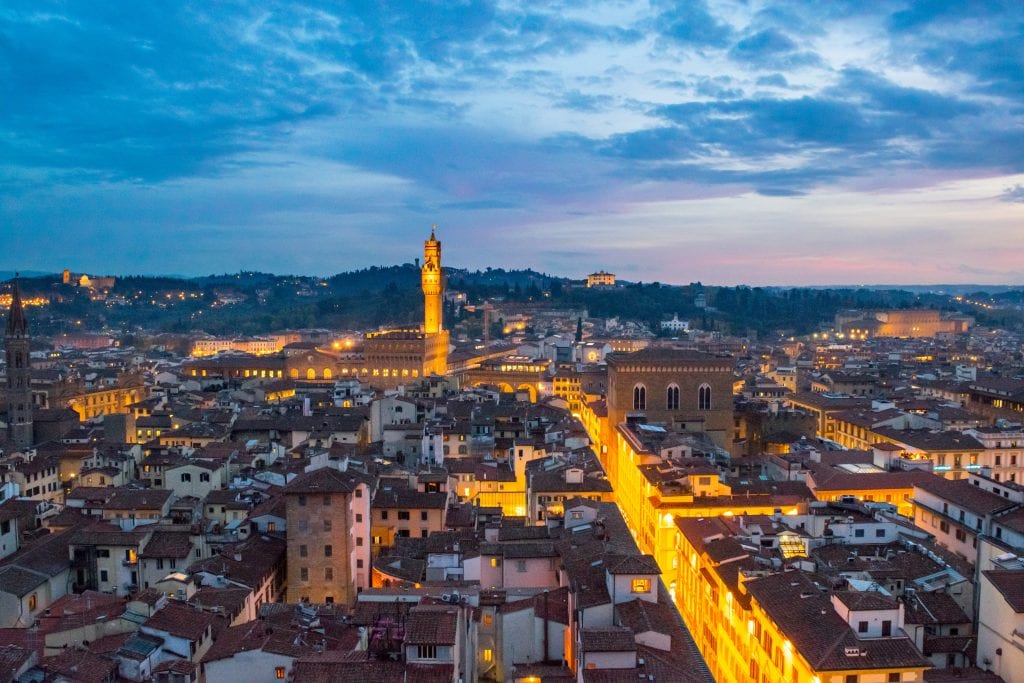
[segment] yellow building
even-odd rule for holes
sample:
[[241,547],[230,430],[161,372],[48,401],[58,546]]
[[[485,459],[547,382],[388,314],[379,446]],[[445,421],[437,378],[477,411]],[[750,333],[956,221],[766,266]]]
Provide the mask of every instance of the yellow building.
[[929,665],[903,630],[904,605],[881,593],[826,592],[801,570],[770,573],[735,539],[721,519],[677,519],[678,554],[673,572],[664,577],[703,656],[718,683],[921,683]]
[[605,286],[614,286],[616,282],[616,276],[612,273],[606,272],[602,270],[588,275],[587,278],[587,288]]
[[67,405],[78,413],[80,420],[86,420],[105,415],[120,414],[127,414],[131,412],[129,406],[148,397],[148,389],[138,376],[132,376],[124,379],[117,387],[97,389],[76,394],[67,399]]

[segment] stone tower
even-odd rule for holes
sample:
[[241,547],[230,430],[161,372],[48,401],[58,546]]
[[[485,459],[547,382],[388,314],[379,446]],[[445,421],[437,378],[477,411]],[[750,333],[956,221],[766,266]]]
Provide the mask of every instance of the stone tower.
[[5,334],[5,343],[7,370],[8,428],[8,439],[19,448],[29,448],[33,442],[32,406],[30,379],[30,340],[27,330],[27,324],[19,287],[16,281],[12,286],[12,301]]
[[422,288],[425,300],[424,317],[424,332],[428,335],[437,335],[443,330],[442,314],[443,286],[443,275],[441,269],[441,243],[435,237],[434,228],[430,237],[425,243],[424,250],[424,263],[421,270],[421,276]]

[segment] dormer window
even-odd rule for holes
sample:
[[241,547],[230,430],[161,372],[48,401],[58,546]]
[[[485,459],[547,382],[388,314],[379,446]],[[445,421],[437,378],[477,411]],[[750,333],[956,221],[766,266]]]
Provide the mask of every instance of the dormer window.
[[646,578],[633,578],[631,582],[631,593],[649,593],[651,588],[651,580]]

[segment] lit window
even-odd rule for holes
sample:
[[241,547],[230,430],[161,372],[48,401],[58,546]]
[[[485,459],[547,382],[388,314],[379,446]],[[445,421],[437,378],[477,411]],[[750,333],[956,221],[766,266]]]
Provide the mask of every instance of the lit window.
[[275,667],[275,675],[276,679],[283,680],[285,677],[286,672],[285,667]]
[[482,655],[482,661],[487,662],[491,662],[493,659],[493,649],[484,649]]
[[640,578],[634,578],[631,582],[631,593],[646,593],[650,592],[651,583],[650,579]]

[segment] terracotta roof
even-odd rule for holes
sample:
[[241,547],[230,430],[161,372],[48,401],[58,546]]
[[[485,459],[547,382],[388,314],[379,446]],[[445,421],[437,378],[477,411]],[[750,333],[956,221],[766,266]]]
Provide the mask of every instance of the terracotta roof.
[[934,475],[915,484],[919,488],[959,507],[981,516],[988,515],[1017,505],[1009,500],[976,486],[966,479],[950,480]]
[[[798,571],[790,571],[749,580],[744,585],[749,593],[789,639],[814,670],[821,671],[855,669],[863,670],[891,668],[929,667],[928,662],[919,653],[908,637],[877,638],[861,641],[846,622],[836,612],[829,597],[821,592],[809,577]],[[847,652],[858,652],[855,661]]]
[[607,652],[636,652],[636,643],[634,633],[629,627],[609,627],[607,628],[585,628],[580,630],[582,648],[586,653]]
[[639,599],[615,605],[616,612],[622,625],[629,628],[637,635],[647,632],[654,632],[669,635],[678,629],[673,607],[666,604]]
[[146,558],[174,558],[179,559],[188,558],[192,552],[193,546],[191,535],[189,531],[155,531],[146,544],[140,556]]
[[405,643],[413,645],[451,645],[455,644],[458,613],[458,608],[442,605],[422,605],[410,610],[406,624],[406,636]]
[[630,574],[658,575],[662,573],[654,557],[650,555],[628,555],[624,556],[608,555],[605,560],[605,563],[608,573],[615,575]]
[[205,631],[209,628],[215,633],[227,624],[225,619],[183,604],[171,602],[159,610],[143,623],[144,627],[167,633],[171,635],[193,641],[198,641],[203,638]]
[[105,683],[117,676],[118,661],[112,657],[95,654],[86,650],[74,648],[69,648],[57,655],[44,658],[40,663],[39,667],[49,673],[62,676],[77,683]]
[[0,645],[0,680],[7,681],[13,681],[23,668],[32,662],[37,653],[35,651],[15,645]]
[[351,493],[363,480],[362,476],[351,473],[347,473],[331,468],[323,468],[298,476],[284,488],[287,494],[294,494]]
[[1015,612],[1020,613],[1024,612],[1024,570],[988,570],[981,572],[1003,597],[1007,603]]

